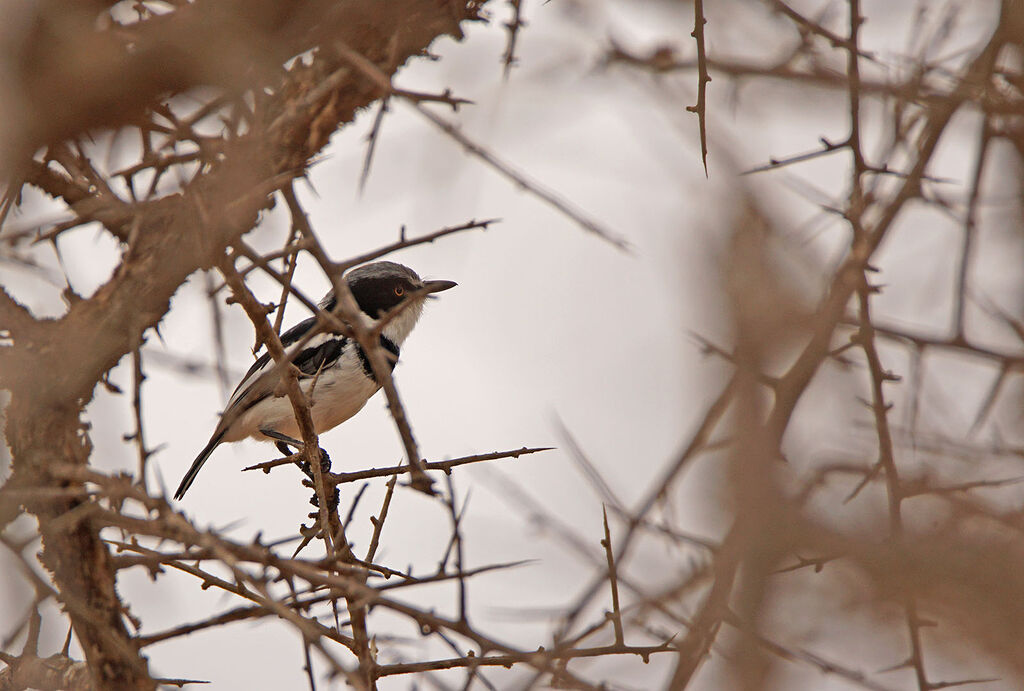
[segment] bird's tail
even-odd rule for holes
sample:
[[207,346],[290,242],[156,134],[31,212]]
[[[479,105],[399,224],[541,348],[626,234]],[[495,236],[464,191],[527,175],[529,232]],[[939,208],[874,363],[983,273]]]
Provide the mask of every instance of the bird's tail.
[[198,473],[206,461],[213,451],[220,443],[226,433],[226,429],[214,434],[202,451],[198,455],[181,481],[174,495],[174,500],[180,500],[193,483]]

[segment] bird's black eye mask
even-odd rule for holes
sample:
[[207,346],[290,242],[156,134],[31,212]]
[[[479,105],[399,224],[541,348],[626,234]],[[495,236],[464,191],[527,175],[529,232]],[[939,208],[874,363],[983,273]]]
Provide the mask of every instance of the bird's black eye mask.
[[[400,303],[411,293],[419,288],[406,278],[386,277],[388,278],[367,277],[351,283],[349,287],[361,310],[373,318],[377,318]],[[331,309],[335,305],[332,300]]]

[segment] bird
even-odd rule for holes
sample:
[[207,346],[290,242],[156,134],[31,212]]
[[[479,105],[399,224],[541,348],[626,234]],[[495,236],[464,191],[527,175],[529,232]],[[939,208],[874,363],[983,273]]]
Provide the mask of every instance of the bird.
[[[309,401],[312,421],[318,434],[330,430],[358,413],[381,386],[362,347],[356,340],[332,331],[326,331],[311,337],[291,359],[298,370],[299,385]],[[233,392],[208,442],[195,459],[178,486],[174,498],[179,501],[192,485],[200,469],[219,445],[252,437],[258,440],[301,445],[296,439],[300,434],[290,400],[279,392],[280,376],[269,353],[264,353],[254,363]],[[380,333],[380,342],[393,369],[403,344],[420,317],[428,297],[456,286],[456,282],[445,280],[423,280],[411,269],[395,262],[379,261],[352,268],[342,276],[362,312],[375,324],[387,313],[389,320]],[[281,342],[290,356],[289,347],[303,339],[318,323],[316,316],[301,321],[281,335]],[[333,289],[317,305],[322,311],[332,312],[338,303]]]

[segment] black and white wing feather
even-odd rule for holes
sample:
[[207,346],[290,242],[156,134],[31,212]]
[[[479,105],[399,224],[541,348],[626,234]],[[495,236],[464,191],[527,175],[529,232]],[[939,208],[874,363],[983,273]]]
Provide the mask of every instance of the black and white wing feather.
[[[246,412],[261,401],[274,394],[280,379],[271,355],[265,352],[254,362],[230,397],[218,425],[207,444],[196,458],[178,486],[174,499],[180,499],[189,488],[203,465],[215,449],[225,438],[232,426]],[[324,333],[314,336],[294,357],[293,362],[300,371],[300,378],[312,377],[321,371],[334,365],[340,357],[347,339],[332,333]],[[317,318],[311,317],[290,328],[281,337],[282,344],[286,349],[306,336],[317,325]]]

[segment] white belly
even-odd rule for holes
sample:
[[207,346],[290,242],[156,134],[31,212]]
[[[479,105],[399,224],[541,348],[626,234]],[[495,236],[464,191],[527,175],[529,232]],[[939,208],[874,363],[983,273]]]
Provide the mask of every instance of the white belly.
[[[319,377],[301,380],[300,385],[308,399],[312,391],[311,413],[314,426],[318,434],[328,431],[355,415],[380,387],[365,375],[353,344],[349,345],[334,366],[321,372]],[[280,433],[297,439],[301,439],[293,408],[288,397],[271,395],[263,399],[239,417],[230,427],[224,437],[225,442],[236,441],[250,436],[260,441],[272,441],[261,433],[261,429],[272,429]]]

